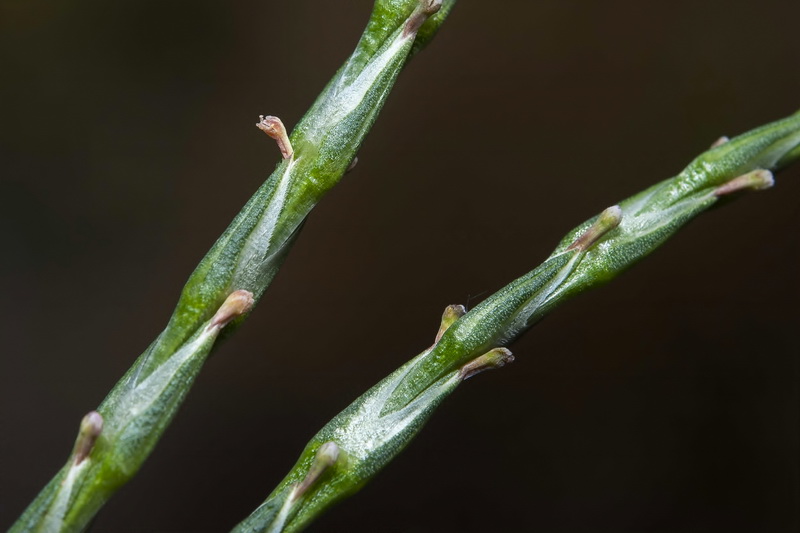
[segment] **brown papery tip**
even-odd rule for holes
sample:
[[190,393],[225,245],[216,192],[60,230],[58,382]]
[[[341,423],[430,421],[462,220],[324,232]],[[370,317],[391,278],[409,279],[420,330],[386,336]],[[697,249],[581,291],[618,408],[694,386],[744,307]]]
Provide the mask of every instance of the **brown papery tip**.
[[710,149],[716,148],[725,144],[730,140],[727,136],[723,136],[718,139],[711,145]]
[[83,417],[80,425],[79,434],[75,444],[73,455],[75,465],[81,464],[89,455],[94,447],[96,441],[103,429],[103,418],[97,411],[92,411]]
[[514,361],[514,357],[511,351],[502,347],[493,349],[479,357],[462,366],[459,372],[459,376],[462,381],[468,379],[477,374],[487,370],[496,369],[500,368]]
[[403,37],[407,37],[412,34],[415,35],[424,22],[432,15],[439,11],[442,5],[442,0],[420,0],[420,5],[413,13],[406,23],[403,33]]
[[229,295],[212,319],[209,328],[217,327],[221,328],[227,325],[231,321],[243,315],[251,310],[254,304],[254,298],[252,293],[246,290],[237,290]]
[[623,217],[621,208],[618,206],[613,206],[604,210],[590,227],[567,248],[567,250],[575,250],[586,251],[604,236],[620,225]]
[[288,159],[292,157],[293,151],[285,126],[279,118],[274,116],[269,116],[259,115],[260,121],[255,125],[270,137],[276,141],[284,159]]
[[440,327],[435,338],[435,343],[438,343],[442,336],[450,327],[454,323],[466,313],[466,308],[462,305],[453,304],[448,306],[443,313],[440,324]]
[[309,470],[306,476],[302,482],[296,486],[292,494],[292,499],[297,500],[302,496],[315,484],[322,474],[336,463],[339,458],[341,452],[339,447],[334,441],[328,441],[321,445],[316,454]]
[[769,188],[774,185],[774,175],[768,170],[760,169],[737,177],[720,186],[714,191],[714,195],[718,197],[728,195],[737,192],[747,190],[761,190]]
[[345,170],[345,173],[348,173],[354,169],[357,165],[359,161],[359,159],[356,155]]

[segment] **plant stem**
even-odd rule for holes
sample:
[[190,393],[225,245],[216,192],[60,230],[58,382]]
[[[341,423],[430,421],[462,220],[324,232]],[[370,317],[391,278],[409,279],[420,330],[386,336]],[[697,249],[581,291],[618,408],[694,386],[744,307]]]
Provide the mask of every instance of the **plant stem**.
[[500,367],[514,359],[505,347],[551,310],[576,294],[606,282],[656,249],[691,219],[721,201],[747,190],[757,190],[773,186],[772,173],[800,159],[800,113],[716,145],[689,164],[683,172],[611,207],[570,231],[543,264],[495,293],[466,314],[462,306],[447,307],[433,345],[372,388],[334,418],[311,439],[295,466],[261,506],[233,530],[237,532],[293,532],[302,530],[332,504],[355,493],[395,457],[420,430],[437,406],[464,380],[483,370]]
[[336,74],[289,137],[279,118],[263,116],[258,126],[277,141],[284,159],[223,233],[188,280],[167,327],[130,368],[98,408],[84,419],[75,449],[65,465],[21,516],[10,531],[81,531],[116,490],[134,476],[174,416],[223,329],[234,330],[241,323],[272,281],[308,213],[324,195],[337,183],[353,161],[362,142],[376,118],[406,60],[434,35],[456,0],[388,0],[377,0],[367,27],[353,54]]

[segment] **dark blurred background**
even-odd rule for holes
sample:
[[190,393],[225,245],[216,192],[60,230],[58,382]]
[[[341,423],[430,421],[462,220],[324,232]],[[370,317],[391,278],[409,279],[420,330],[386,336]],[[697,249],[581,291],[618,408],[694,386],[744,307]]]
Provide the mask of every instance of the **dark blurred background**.
[[[566,231],[604,208],[678,171],[722,134],[733,135],[800,110],[800,3],[782,0],[626,1],[460,1],[434,43],[408,66],[361,151],[359,166],[316,208],[283,269],[250,319],[209,361],[179,415],[139,475],[100,512],[94,532],[224,532],[254,509],[292,465],[308,438],[356,396],[431,343],[446,304],[475,303],[543,260]],[[254,127],[259,113],[279,115],[291,127],[353,48],[370,11],[370,0],[216,2],[7,0],[0,5],[0,222],[2,226],[0,357],[0,528],[8,527],[68,457],[81,415],[94,408],[166,323],[186,276],[279,159],[275,145]],[[697,220],[650,258],[607,286],[571,301],[512,346],[517,363],[468,382],[447,401],[412,445],[360,494],[326,514],[311,531],[396,532],[548,531],[553,532],[795,532],[799,526],[798,287],[800,165],[779,175],[776,189],[744,197]]]

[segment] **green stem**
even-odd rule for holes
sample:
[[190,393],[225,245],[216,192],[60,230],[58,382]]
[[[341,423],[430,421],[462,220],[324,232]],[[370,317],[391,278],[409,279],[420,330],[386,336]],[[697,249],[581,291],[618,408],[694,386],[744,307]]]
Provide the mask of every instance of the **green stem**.
[[391,374],[330,421],[307,445],[296,465],[262,505],[234,529],[235,533],[300,531],[332,504],[356,492],[390,461],[413,439],[438,405],[463,381],[481,370],[497,368],[514,359],[505,347],[551,310],[574,295],[604,283],[653,251],[695,216],[728,197],[744,191],[767,188],[773,184],[772,172],[800,158],[800,115],[796,114],[725,142],[700,155],[680,175],[664,181],[608,209],[569,232],[553,252],[540,266],[498,291],[466,314],[461,306],[450,306],[445,312],[435,344]]
[[[79,445],[65,465],[22,515],[10,531],[81,531],[116,490],[134,476],[174,416],[226,323],[229,331],[239,325],[270,284],[311,208],[339,181],[351,163],[408,58],[433,36],[456,0],[403,0],[377,0],[367,27],[353,54],[336,74],[289,137],[276,117],[265,117],[258,126],[277,140],[284,158],[202,260],[186,284],[167,327],[133,365],[88,420],[93,421],[79,438]],[[237,312],[222,321],[218,318],[238,302]]]

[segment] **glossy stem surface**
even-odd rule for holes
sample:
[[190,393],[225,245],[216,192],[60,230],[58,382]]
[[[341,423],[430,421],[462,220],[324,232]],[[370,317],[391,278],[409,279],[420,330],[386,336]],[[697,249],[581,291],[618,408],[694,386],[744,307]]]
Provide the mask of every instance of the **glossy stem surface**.
[[[461,306],[447,307],[433,345],[369,390],[334,418],[313,437],[288,475],[258,508],[233,530],[237,532],[293,532],[302,530],[331,505],[355,493],[395,457],[421,429],[437,406],[463,381],[479,371],[500,367],[514,359],[505,347],[555,307],[575,295],[606,282],[653,251],[697,215],[721,201],[752,190],[765,189],[773,185],[772,172],[800,159],[800,113],[761,127],[707,150],[689,164],[683,172],[611,207],[570,231],[543,264],[493,294],[466,314]],[[320,450],[337,450],[335,459]]]
[[[92,419],[103,422],[88,428],[92,441],[81,440],[83,452],[80,462],[73,455],[10,529],[14,532],[82,531],[112,494],[134,476],[155,445],[179,408],[224,327],[229,332],[239,325],[270,284],[307,215],[328,190],[337,184],[355,157],[406,61],[434,35],[455,1],[377,0],[365,31],[352,55],[335,75],[289,137],[277,117],[263,117],[258,126],[278,142],[283,159],[202,260],[186,284],[167,327],[129,369],[98,408]],[[246,295],[249,303],[243,311],[221,322],[218,317],[233,295]]]

